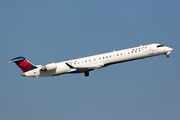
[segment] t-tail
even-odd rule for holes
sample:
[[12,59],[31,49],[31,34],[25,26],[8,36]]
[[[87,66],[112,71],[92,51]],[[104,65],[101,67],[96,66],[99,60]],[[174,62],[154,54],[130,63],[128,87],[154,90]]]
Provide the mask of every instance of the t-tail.
[[12,59],[9,61],[7,62],[10,63],[15,62],[20,69],[24,72],[25,72],[38,68],[38,67],[34,65],[27,60],[23,57],[17,57],[13,59]]

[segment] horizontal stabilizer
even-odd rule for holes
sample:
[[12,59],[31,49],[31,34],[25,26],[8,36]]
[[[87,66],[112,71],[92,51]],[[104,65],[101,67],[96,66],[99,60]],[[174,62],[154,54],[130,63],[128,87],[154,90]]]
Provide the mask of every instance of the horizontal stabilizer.
[[17,57],[13,59],[12,59],[6,63],[18,62],[25,60],[27,60],[23,57]]

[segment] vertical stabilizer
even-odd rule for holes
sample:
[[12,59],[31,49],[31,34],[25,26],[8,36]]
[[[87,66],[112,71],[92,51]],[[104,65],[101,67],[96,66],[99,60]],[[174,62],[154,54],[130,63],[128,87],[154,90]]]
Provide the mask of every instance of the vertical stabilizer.
[[23,57],[17,57],[13,59],[12,59],[7,63],[10,63],[15,62],[20,69],[24,72],[26,72],[34,69],[37,68],[36,66],[31,63]]

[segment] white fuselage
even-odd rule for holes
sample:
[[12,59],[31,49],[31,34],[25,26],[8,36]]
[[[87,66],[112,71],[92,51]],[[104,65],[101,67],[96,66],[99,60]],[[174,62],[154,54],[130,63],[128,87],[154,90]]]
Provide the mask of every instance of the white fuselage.
[[[57,67],[56,69],[47,71],[41,71],[42,67],[39,67],[30,71],[26,72],[25,72],[23,76],[35,77],[46,76],[54,76],[69,73],[79,73],[89,71],[100,68],[105,67],[112,64],[118,63],[135,60],[137,59],[141,59],[154,56],[165,54],[169,54],[173,49],[162,45],[160,44],[151,44],[147,45],[141,46],[122,50],[116,51],[111,52],[97,55],[81,58],[71,60],[55,63]],[[67,63],[72,66],[73,66],[73,68],[69,67],[66,63]]]

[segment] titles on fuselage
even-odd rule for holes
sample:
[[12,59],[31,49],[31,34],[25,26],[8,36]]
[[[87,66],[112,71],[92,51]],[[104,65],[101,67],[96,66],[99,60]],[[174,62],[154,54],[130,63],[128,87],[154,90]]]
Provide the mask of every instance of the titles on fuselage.
[[132,51],[143,50],[145,50],[143,49],[147,50],[147,46],[143,46],[136,48],[132,49]]

